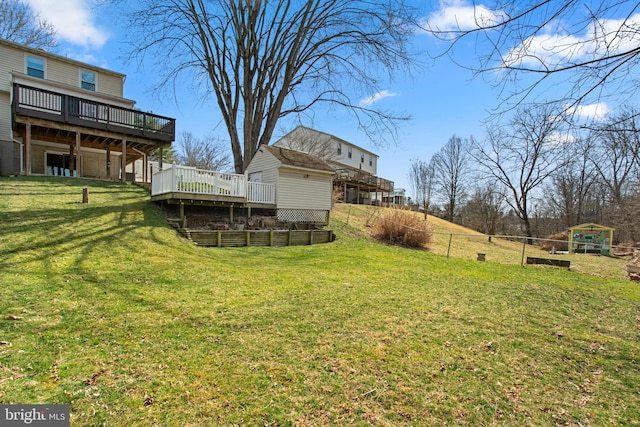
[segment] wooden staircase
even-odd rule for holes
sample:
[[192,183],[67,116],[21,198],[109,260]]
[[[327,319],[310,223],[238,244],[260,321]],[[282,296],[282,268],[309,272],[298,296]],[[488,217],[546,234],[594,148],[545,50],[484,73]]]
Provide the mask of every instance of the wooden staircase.
[[190,232],[188,229],[183,227],[182,220],[179,218],[167,218],[167,222],[174,228],[184,237],[188,239],[189,241],[193,241],[191,237]]

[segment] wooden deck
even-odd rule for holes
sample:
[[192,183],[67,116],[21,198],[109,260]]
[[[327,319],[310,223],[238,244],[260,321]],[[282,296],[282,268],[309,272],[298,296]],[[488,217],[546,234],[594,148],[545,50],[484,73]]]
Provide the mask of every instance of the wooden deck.
[[271,208],[275,208],[275,185],[249,181],[246,175],[213,171],[202,170],[191,167],[172,165],[172,166],[154,173],[152,177],[151,194],[151,200],[157,202],[166,202],[170,204],[212,206]]

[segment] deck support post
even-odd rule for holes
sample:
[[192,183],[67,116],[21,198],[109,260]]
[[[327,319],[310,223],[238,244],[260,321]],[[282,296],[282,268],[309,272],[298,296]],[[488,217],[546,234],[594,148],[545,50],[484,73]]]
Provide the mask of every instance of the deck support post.
[[24,172],[27,176],[31,175],[31,123],[26,123],[26,128],[24,146],[24,154],[25,170]]
[[69,176],[72,177],[74,176],[75,166],[75,164],[74,145],[70,144],[69,147]]
[[143,180],[145,183],[149,182],[148,177],[148,157],[146,153],[143,156]]
[[107,146],[106,153],[106,171],[107,179],[111,180],[111,157],[110,148],[111,147]]
[[234,221],[233,205],[230,205],[229,209],[230,221],[230,225],[232,225]]
[[122,182],[126,182],[126,160],[127,162],[126,155],[126,147],[127,143],[126,139],[122,139],[122,148],[121,169],[121,180]]
[[[81,140],[81,136],[80,132],[76,132],[75,145],[75,162],[73,163],[76,171],[76,175],[79,179],[80,177],[80,156]],[[73,171],[72,174],[73,176]]]
[[184,203],[182,200],[180,203],[180,220],[182,228],[185,229],[186,227],[186,218],[184,212]]

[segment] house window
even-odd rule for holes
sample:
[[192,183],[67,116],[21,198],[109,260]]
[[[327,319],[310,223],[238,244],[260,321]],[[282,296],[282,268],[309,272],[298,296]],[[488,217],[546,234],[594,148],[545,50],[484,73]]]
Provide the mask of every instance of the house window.
[[361,154],[361,163],[364,163],[365,157],[365,155],[363,154]]
[[340,155],[341,155],[342,151],[342,145],[339,141],[337,144],[337,154]]
[[372,156],[369,156],[369,166],[372,166],[373,165],[373,161]]
[[348,147],[348,158],[351,159],[352,157],[352,148],[350,147]]
[[81,87],[88,90],[95,91],[96,89],[96,77],[95,73],[89,71],[83,70],[81,72]]
[[35,77],[44,79],[44,59],[37,57],[31,56],[27,56],[27,75]]

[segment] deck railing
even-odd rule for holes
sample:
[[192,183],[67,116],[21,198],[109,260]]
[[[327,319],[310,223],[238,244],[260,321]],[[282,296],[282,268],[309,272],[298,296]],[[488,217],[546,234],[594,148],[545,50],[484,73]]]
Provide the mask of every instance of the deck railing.
[[275,185],[264,183],[248,181],[246,175],[205,170],[185,166],[171,165],[170,167],[154,172],[152,179],[152,196],[170,193],[186,193],[203,195],[237,197],[242,198],[251,203],[275,204]]
[[13,113],[29,117],[40,118],[57,122],[68,123],[95,129],[114,131],[130,135],[171,142],[175,139],[175,119],[86,99],[65,94],[23,85],[15,83],[13,87]]
[[343,168],[336,171],[335,179],[339,181],[347,181],[376,188],[382,191],[391,192],[394,188],[394,182],[392,181],[377,177],[365,171],[348,168]]

